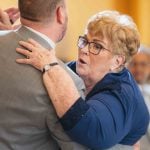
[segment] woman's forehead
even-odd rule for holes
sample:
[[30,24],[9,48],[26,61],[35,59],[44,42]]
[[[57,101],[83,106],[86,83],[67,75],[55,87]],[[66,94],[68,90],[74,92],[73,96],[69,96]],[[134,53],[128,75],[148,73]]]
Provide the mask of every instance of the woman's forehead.
[[105,36],[104,38],[104,36],[96,35],[89,33],[88,33],[84,35],[89,41],[99,42],[105,45],[106,45],[110,44],[110,40]]

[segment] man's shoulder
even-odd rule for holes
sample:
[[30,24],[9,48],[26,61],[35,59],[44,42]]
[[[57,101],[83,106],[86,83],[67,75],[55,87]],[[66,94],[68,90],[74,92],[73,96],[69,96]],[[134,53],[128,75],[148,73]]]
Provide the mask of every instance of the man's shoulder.
[[17,34],[15,30],[7,30],[3,31],[0,31],[0,38],[2,39],[7,37],[8,38],[12,36],[17,36]]
[[6,35],[11,32],[13,31],[11,30],[2,30],[4,31],[0,31],[0,37]]
[[31,28],[25,27],[26,26],[21,26],[16,32],[17,35],[21,37],[22,37],[23,40],[28,40],[30,38],[34,39],[36,41],[40,44],[47,49],[53,48],[52,47],[52,45],[47,41],[48,40],[44,38],[39,34],[41,33],[38,33]]
[[18,45],[18,41],[22,38],[20,37],[13,31],[9,31],[9,32],[4,33],[6,34],[0,35],[0,48],[8,48],[6,47],[11,48],[13,47],[14,44],[14,46]]

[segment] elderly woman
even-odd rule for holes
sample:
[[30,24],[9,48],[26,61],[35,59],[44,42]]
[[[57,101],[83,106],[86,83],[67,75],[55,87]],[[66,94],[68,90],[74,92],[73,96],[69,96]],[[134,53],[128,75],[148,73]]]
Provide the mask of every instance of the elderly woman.
[[26,42],[20,40],[20,44],[24,48],[17,48],[17,52],[27,56],[27,58],[15,60],[19,63],[29,64],[42,71],[43,73],[43,81],[48,92],[51,96],[52,102],[62,125],[67,134],[75,141],[88,147],[96,150],[105,149],[117,144],[128,145],[133,145],[144,135],[147,129],[149,121],[149,114],[140,91],[135,81],[129,71],[126,69],[125,64],[131,59],[133,55],[137,53],[140,44],[138,31],[135,24],[129,16],[119,14],[118,12],[112,11],[104,11],[93,16],[89,21],[83,36],[79,36],[78,43],[78,60],[69,64],[70,68],[74,70],[83,80],[86,86],[85,93],[85,99],[81,98],[72,80],[66,71],[60,66],[53,49],[49,51],[45,49],[34,40],[30,39]]

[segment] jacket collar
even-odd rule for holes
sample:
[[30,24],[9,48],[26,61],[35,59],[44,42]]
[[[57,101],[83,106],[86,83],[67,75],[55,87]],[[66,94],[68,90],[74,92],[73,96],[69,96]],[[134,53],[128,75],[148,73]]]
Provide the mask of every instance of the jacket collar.
[[48,43],[45,39],[38,35],[34,32],[28,29],[24,26],[22,26],[16,31],[15,31],[18,35],[19,36],[20,36],[22,40],[28,40],[28,38],[31,38],[35,40],[43,46],[48,49],[51,49],[51,44],[50,46],[49,41]]

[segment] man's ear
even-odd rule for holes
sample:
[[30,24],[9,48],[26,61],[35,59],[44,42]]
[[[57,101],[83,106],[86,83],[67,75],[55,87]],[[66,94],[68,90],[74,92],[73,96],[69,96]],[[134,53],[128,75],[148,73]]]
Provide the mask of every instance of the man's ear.
[[57,23],[58,22],[60,24],[64,24],[65,22],[65,10],[63,6],[59,6],[56,10]]
[[123,55],[115,55],[113,58],[112,66],[111,66],[110,70],[113,70],[111,71],[118,69],[123,65],[124,65],[125,61],[125,56]]

